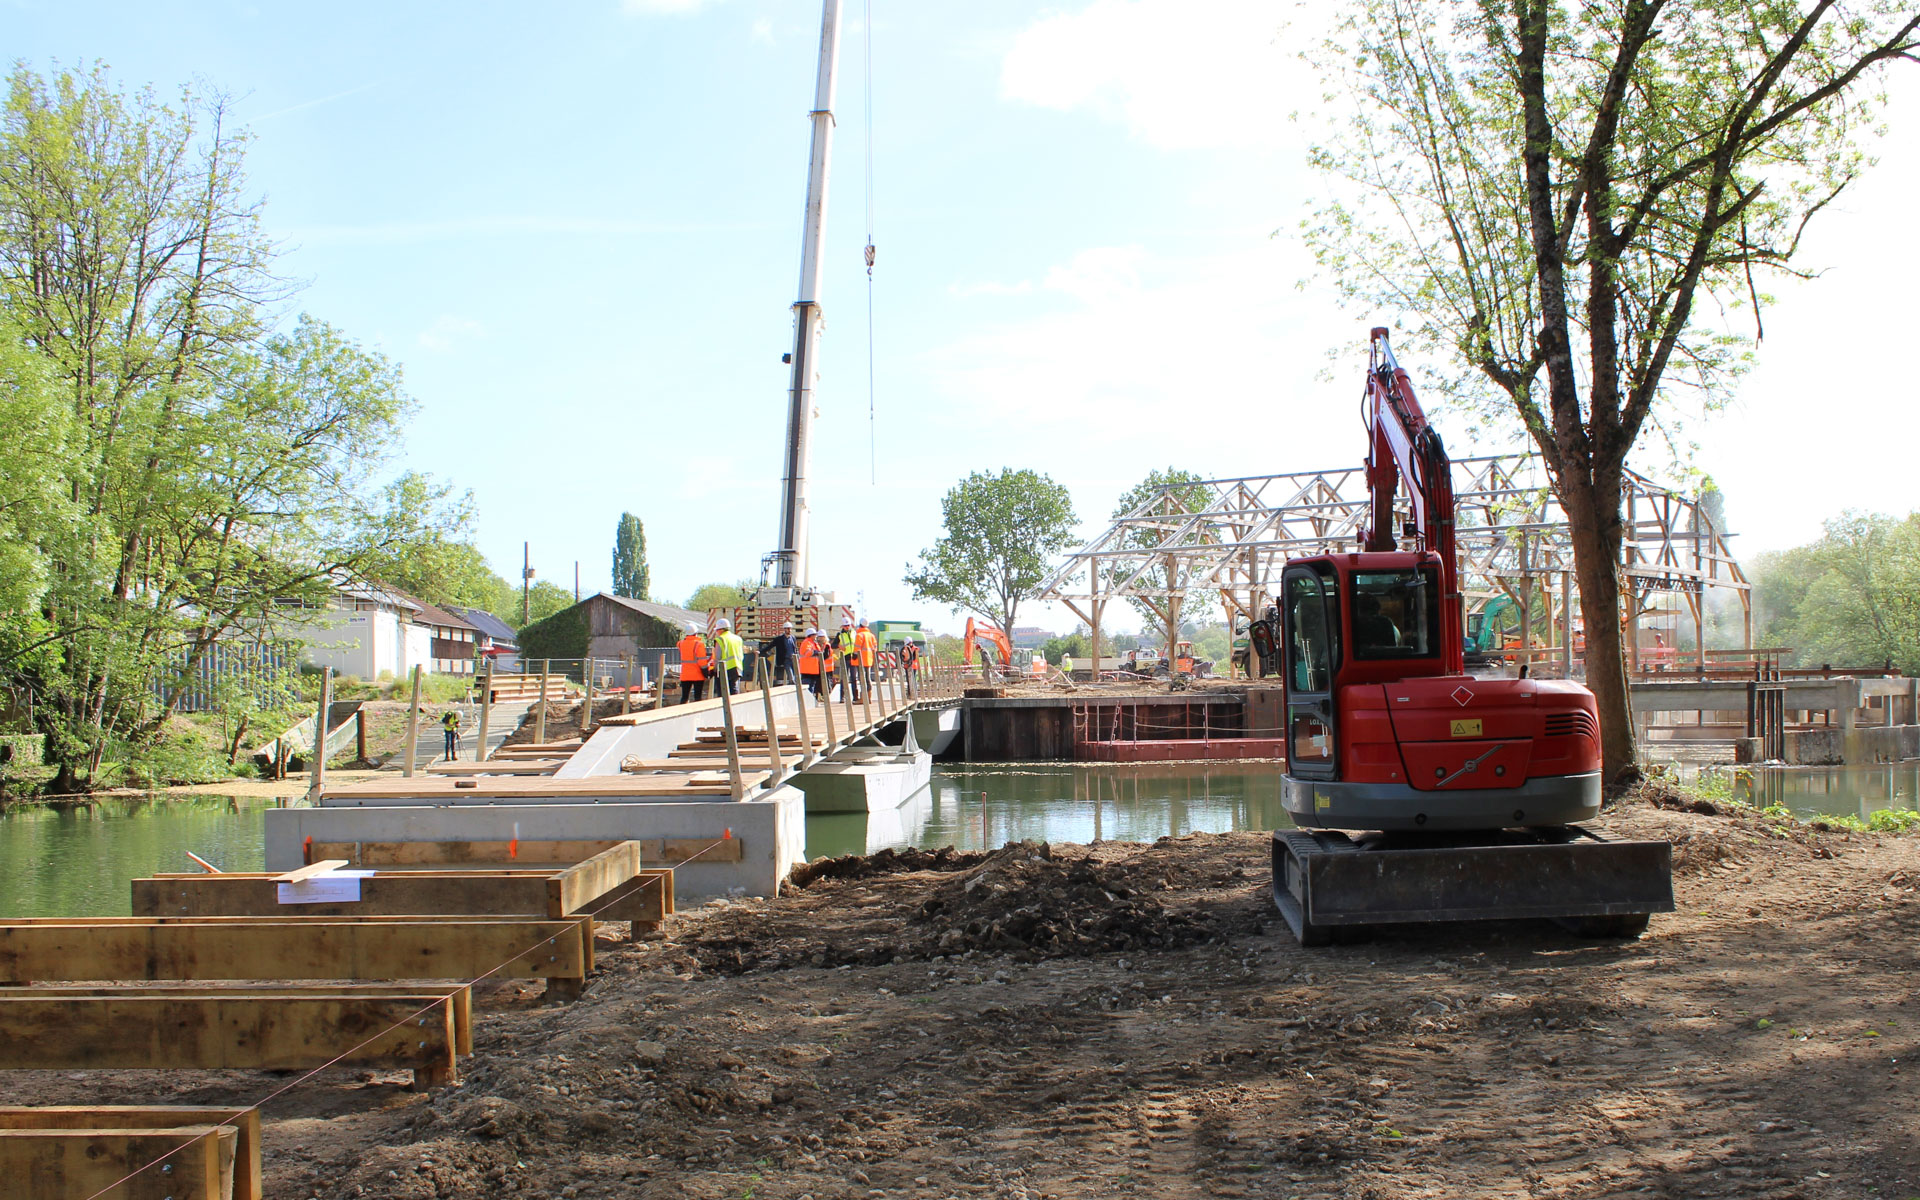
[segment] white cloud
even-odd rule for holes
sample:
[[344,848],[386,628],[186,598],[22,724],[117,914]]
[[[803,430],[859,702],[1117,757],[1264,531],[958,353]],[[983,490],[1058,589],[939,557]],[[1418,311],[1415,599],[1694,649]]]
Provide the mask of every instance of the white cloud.
[[1080,11],[1044,16],[1019,34],[1002,62],[1001,91],[1007,99],[1063,111],[1088,110],[1126,125],[1135,136],[1160,149],[1278,146],[1288,140],[1288,114],[1313,92],[1295,53],[1300,34],[1284,35],[1278,6],[1270,0],[1096,0]]
[[1025,295],[1032,293],[1034,288],[1031,280],[1021,280],[1011,284],[994,281],[982,281],[973,283],[949,285],[948,292],[954,296],[964,298],[980,296],[1002,296]]
[[714,0],[621,0],[621,11],[630,16],[655,15],[677,15],[694,13]]
[[417,338],[419,345],[432,352],[448,352],[459,342],[478,336],[484,332],[484,326],[477,320],[452,314],[440,314]]
[[1073,445],[1072,464],[1099,463],[1122,477],[1172,455],[1199,470],[1278,471],[1315,468],[1360,454],[1347,392],[1316,379],[1329,346],[1349,345],[1364,363],[1364,323],[1296,290],[1300,251],[1290,243],[1261,241],[1228,254],[1168,256],[1137,246],[1090,247],[1046,271],[1032,302],[1049,304],[1051,311],[1034,315],[1030,308],[933,352],[925,372],[946,395],[929,409],[931,419],[959,430],[989,428],[1019,429],[1022,445]]

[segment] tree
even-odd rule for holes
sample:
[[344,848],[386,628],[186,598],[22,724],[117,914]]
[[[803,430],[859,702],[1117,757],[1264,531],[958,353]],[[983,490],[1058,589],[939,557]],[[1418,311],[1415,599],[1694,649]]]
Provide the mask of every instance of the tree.
[[702,585],[694,591],[684,607],[703,614],[713,608],[732,608],[747,604],[755,588],[751,581],[743,580],[734,584],[710,583]]
[[1751,567],[1760,636],[1767,645],[1792,647],[1797,666],[1836,664],[1847,667],[1893,666],[1908,674],[1920,673],[1920,512],[1902,518],[1850,511],[1825,523],[1823,536],[1812,544],[1759,557]]
[[548,580],[534,580],[530,585],[527,595],[527,606],[528,618],[524,623],[520,619],[522,611],[521,597],[517,594],[511,597],[510,615],[505,617],[517,630],[542,621],[553,615],[573,606],[576,602],[570,590]]
[[649,570],[646,558],[646,548],[644,528],[640,519],[632,513],[623,512],[617,526],[612,566],[612,590],[614,595],[644,601],[649,600]]
[[[1213,497],[1200,475],[1170,466],[1164,470],[1156,469],[1118,499],[1113,514],[1114,519],[1130,518],[1120,544],[1127,549],[1150,550],[1183,533],[1187,514],[1206,509]],[[1128,596],[1129,601],[1147,623],[1158,626],[1167,652],[1170,657],[1182,622],[1191,571],[1188,564],[1171,554],[1137,572],[1135,585],[1160,594]],[[1213,606],[1203,603],[1202,615]]]
[[1761,330],[1757,274],[1790,273],[1803,227],[1857,175],[1864,160],[1854,141],[1881,103],[1869,86],[1890,62],[1911,55],[1920,17],[1891,2],[1750,5],[1746,0],[1628,0],[1569,8],[1556,0],[1363,0],[1317,61],[1323,76],[1352,95],[1313,160],[1348,186],[1307,228],[1312,249],[1349,299],[1412,322],[1411,343],[1452,358],[1425,381],[1486,414],[1515,418],[1540,455],[1569,522],[1587,641],[1587,680],[1600,707],[1605,778],[1615,788],[1637,775],[1619,614],[1622,480],[1628,457],[1648,428],[1668,428],[1685,414],[1676,390],[1711,407],[1746,363],[1748,343],[1725,328],[1718,314],[1750,307],[1757,338]]
[[448,504],[443,527],[429,531],[424,537],[393,552],[375,554],[358,569],[367,581],[390,586],[437,605],[479,609],[490,613],[510,608],[516,621],[519,615],[520,599],[518,591],[494,570],[478,548],[453,536],[467,525],[471,508],[470,495]]
[[1049,558],[1068,547],[1077,521],[1067,489],[1033,470],[1004,468],[998,475],[976,471],[951,489],[942,500],[945,535],[930,549],[923,551],[918,571],[910,566],[903,580],[914,588],[914,600],[942,602],[955,611],[967,611],[983,617],[1011,633],[1020,603],[1031,597],[1047,575]]
[[0,128],[0,424],[13,436],[0,449],[7,515],[0,542],[9,584],[0,613],[0,680],[34,697],[33,715],[64,791],[92,779],[109,744],[153,740],[207,656],[222,640],[268,638],[281,602],[320,602],[338,580],[461,526],[465,512],[422,476],[383,481],[410,406],[396,366],[316,319],[281,325],[274,312],[290,290],[271,274],[271,252],[241,170],[245,139],[229,129],[224,102],[183,92],[175,105],[115,90],[102,68],[44,79],[21,67],[11,75]]

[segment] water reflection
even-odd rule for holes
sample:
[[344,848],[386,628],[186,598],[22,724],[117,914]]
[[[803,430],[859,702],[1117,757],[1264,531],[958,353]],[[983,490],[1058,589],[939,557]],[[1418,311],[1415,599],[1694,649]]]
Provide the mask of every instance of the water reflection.
[[197,795],[177,798],[109,798],[62,805],[16,805],[0,811],[0,918],[47,916],[116,916],[130,913],[130,879],[163,871],[190,871],[196,868],[185,852],[192,851],[225,870],[258,870],[263,867],[263,811],[283,802],[271,799]]
[[1920,791],[1920,760],[1895,764],[1830,767],[1737,768],[1732,775],[1735,798],[1758,807],[1780,804],[1801,816],[1853,816],[1865,820],[1877,811],[1894,808],[1915,809]]
[[893,814],[840,814],[808,818],[807,856],[871,852],[888,846],[932,848],[949,845],[965,850],[991,848],[1016,840],[1087,842],[1099,840],[1152,841],[1159,837],[1197,831],[1268,830],[1290,824],[1280,803],[1278,766],[1244,764],[1160,764],[1096,765],[1063,763],[997,767],[937,768],[929,788]]

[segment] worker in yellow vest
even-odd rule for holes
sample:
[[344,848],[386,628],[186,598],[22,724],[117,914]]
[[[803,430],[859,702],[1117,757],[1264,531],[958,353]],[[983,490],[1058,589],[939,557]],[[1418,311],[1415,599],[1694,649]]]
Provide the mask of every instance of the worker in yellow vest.
[[462,720],[458,710],[450,709],[443,716],[442,721],[444,736],[445,761],[458,761],[458,741]]
[[712,667],[712,656],[697,625],[689,623],[686,635],[678,642],[680,689],[680,703],[684,704],[705,699],[706,680]]
[[714,651],[718,660],[719,668],[716,685],[723,681],[729,695],[738,694],[738,682],[744,666],[745,645],[742,639],[732,632],[730,619],[722,618],[716,622],[717,632],[714,638]]
[[835,642],[836,654],[841,662],[846,696],[855,702],[860,702],[863,694],[861,686],[860,665],[860,643],[851,616],[843,619],[842,628]]

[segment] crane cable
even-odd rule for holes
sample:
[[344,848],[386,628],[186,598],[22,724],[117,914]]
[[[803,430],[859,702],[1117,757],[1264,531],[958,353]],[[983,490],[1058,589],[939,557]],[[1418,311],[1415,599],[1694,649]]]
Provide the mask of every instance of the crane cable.
[[873,202],[872,7],[871,0],[865,0],[864,95],[865,134],[864,163],[866,245],[864,251],[867,280],[867,333],[869,396],[870,485],[877,485],[877,431],[875,409],[874,307],[873,272],[876,255],[874,240]]

